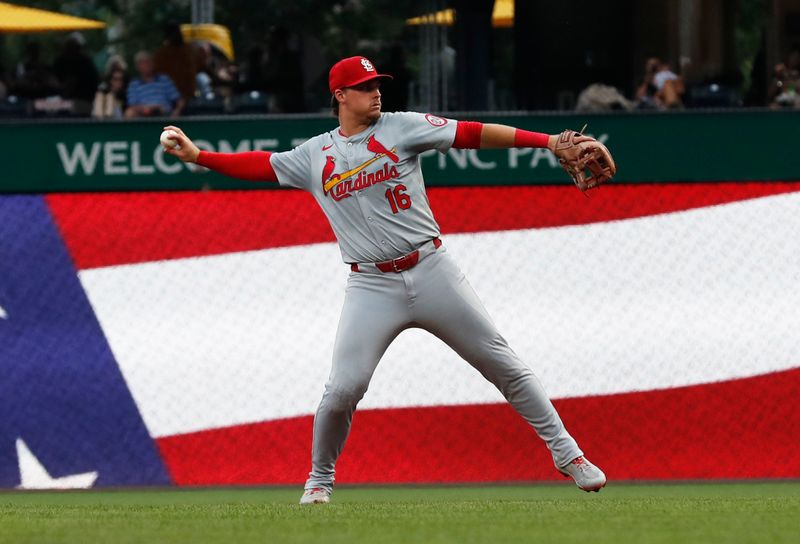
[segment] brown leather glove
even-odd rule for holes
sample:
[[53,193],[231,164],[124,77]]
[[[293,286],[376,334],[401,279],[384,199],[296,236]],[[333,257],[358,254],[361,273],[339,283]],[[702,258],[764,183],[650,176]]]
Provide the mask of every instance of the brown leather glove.
[[[617,169],[614,161],[608,149],[601,143],[595,139],[572,130],[565,130],[558,137],[555,146],[554,152],[564,170],[570,175],[578,188],[584,192],[610,180],[615,174]],[[587,178],[587,169],[589,174]]]

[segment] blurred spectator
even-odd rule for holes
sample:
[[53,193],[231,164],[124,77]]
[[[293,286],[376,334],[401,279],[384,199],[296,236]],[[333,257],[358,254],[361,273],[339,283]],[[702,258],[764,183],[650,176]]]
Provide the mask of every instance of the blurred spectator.
[[207,42],[202,42],[197,45],[195,56],[197,69],[196,82],[198,89],[197,95],[208,98],[217,95],[228,97],[232,95],[237,79],[237,70],[235,64],[229,61],[220,53],[215,54],[215,49]]
[[130,84],[127,91],[127,102],[128,106],[125,112],[126,118],[168,115],[175,117],[179,116],[184,106],[185,102],[169,77],[163,74],[156,73],[152,55],[145,51],[139,51],[134,58],[139,77],[133,80]]
[[41,98],[56,93],[57,82],[51,70],[41,59],[41,45],[37,42],[30,42],[26,44],[22,59],[16,65],[16,79],[11,90],[12,94],[25,98]]
[[785,63],[781,63],[776,65],[768,95],[771,107],[800,107],[800,60],[800,51],[794,49],[788,56]]
[[215,73],[213,90],[215,95],[223,98],[226,104],[231,104],[234,96],[238,80],[238,67],[236,63],[227,59],[227,58],[220,54],[218,66]]
[[127,81],[126,74],[124,70],[118,66],[112,66],[111,70],[108,74],[95,95],[92,113],[92,117],[100,119],[122,119],[125,109],[125,101]]
[[289,45],[290,35],[286,27],[278,26],[271,32],[267,61],[265,67],[265,78],[268,91],[273,96],[275,108],[278,112],[285,113],[304,112],[304,94],[302,66],[298,52]]
[[576,111],[585,112],[632,110],[634,105],[615,87],[599,83],[595,83],[590,85],[581,92],[578,97],[576,107]]
[[207,97],[213,96],[213,81],[210,73],[209,62],[209,58],[211,54],[210,49],[210,45],[206,43],[196,43],[195,60],[196,60],[195,93],[196,96]]
[[85,43],[83,36],[77,32],[70,35],[64,43],[61,53],[54,62],[54,73],[59,82],[60,92],[61,97],[74,102],[74,113],[89,114],[93,98],[98,85],[99,76],[96,68],[92,60],[83,50]]
[[637,108],[642,109],[658,109],[660,106],[658,99],[656,97],[657,91],[653,79],[659,63],[658,59],[652,58],[646,61],[645,65],[644,74],[641,82],[635,93],[635,97],[637,101]]
[[408,107],[409,86],[411,75],[406,62],[405,50],[401,44],[396,43],[391,46],[387,60],[381,64],[382,69],[393,76],[393,80],[387,80],[382,84],[387,91],[381,95],[382,107],[384,111],[406,111]]
[[154,52],[153,57],[156,71],[169,76],[180,93],[183,99],[187,100],[195,95],[196,84],[195,79],[197,73],[195,52],[192,46],[185,43],[178,24],[168,24],[164,30],[164,44]]
[[104,79],[107,79],[114,69],[118,69],[123,71],[126,75],[126,83],[127,81],[128,66],[127,64],[122,56],[117,54],[114,54],[109,57],[106,62],[105,66],[104,75]]
[[657,58],[650,58],[646,61],[643,79],[636,92],[637,106],[641,109],[652,109],[679,108],[683,106],[682,97],[685,92],[685,88],[683,80],[680,76],[671,71],[670,66]]

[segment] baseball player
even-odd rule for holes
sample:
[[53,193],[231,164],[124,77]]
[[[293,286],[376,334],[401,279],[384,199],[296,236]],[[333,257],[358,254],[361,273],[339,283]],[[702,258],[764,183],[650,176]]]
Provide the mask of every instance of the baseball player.
[[316,136],[288,152],[215,153],[199,150],[179,128],[169,125],[176,148],[164,147],[167,153],[235,178],[257,181],[271,181],[310,192],[321,206],[338,240],[343,260],[351,268],[335,343],[331,372],[314,420],[311,470],[300,504],[329,503],[334,481],[335,464],[347,438],[356,406],[366,391],[376,366],[393,339],[406,328],[419,327],[437,336],[494,384],[549,448],[557,469],[586,491],[599,491],[606,483],[604,472],[588,461],[566,429],[533,371],[513,352],[440,239],[440,230],[429,206],[418,155],[431,148],[445,153],[449,148],[478,148],[545,147],[553,151],[583,191],[611,178],[616,168],[606,148],[594,139],[572,131],[552,136],[501,125],[459,121],[428,114],[408,112],[381,113],[380,81],[391,76],[379,73],[367,57],[355,56],[338,61],[328,73],[332,107],[340,122],[338,129]]

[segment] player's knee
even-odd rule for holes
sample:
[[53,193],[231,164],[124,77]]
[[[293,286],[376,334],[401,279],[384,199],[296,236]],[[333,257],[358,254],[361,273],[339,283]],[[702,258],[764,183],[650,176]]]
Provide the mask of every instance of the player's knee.
[[347,411],[355,408],[359,401],[363,398],[368,386],[368,382],[360,382],[358,383],[345,385],[333,384],[327,384],[325,394],[325,403],[328,409],[335,411]]

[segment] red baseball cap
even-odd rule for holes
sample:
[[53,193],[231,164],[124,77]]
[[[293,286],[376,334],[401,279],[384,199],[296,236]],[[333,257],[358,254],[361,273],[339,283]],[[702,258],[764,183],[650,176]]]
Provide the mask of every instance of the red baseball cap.
[[392,79],[392,76],[385,74],[379,74],[370,60],[362,56],[355,56],[341,60],[334,64],[329,73],[329,88],[332,94],[337,89],[354,86],[372,79],[379,78],[387,78]]

